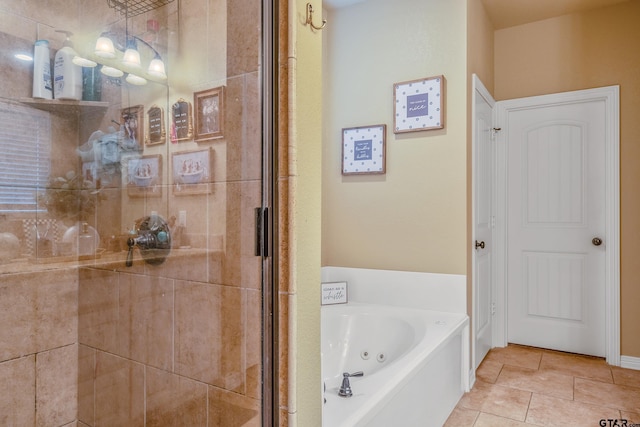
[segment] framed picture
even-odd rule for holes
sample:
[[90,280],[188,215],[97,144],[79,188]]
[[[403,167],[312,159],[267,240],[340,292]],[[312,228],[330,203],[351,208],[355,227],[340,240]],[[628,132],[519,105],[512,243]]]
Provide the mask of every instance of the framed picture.
[[171,138],[172,142],[189,140],[193,139],[193,112],[191,103],[180,97],[172,106],[172,121]]
[[437,76],[394,84],[394,133],[411,132],[444,128],[444,75]]
[[179,195],[201,194],[210,192],[210,183],[212,175],[212,171],[211,167],[213,158],[213,150],[210,148],[201,150],[178,152],[172,154],[172,180],[173,194]]
[[148,155],[150,156],[132,157],[126,159],[127,168],[126,179],[127,194],[131,197],[160,197],[162,194],[162,155]]
[[224,85],[216,88],[194,93],[195,123],[195,135],[194,139],[197,141],[216,139],[223,137],[224,112]]
[[147,121],[148,125],[145,143],[147,145],[156,145],[164,143],[166,138],[166,134],[164,118],[164,110],[160,107],[154,104],[147,112]]
[[386,170],[386,124],[374,125],[342,129],[342,175],[357,174],[384,174]]
[[143,105],[137,105],[131,107],[123,108],[121,111],[121,118],[120,120],[121,128],[124,132],[124,144],[127,146],[132,146],[137,145],[141,147],[144,140],[144,126]]

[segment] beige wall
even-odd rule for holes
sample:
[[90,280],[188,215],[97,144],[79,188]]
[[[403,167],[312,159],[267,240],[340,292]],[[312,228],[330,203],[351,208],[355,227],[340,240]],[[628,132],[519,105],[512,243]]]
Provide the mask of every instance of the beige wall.
[[[326,36],[324,84],[325,90],[322,162],[322,265],[465,274],[467,257],[466,226],[466,155],[467,52],[466,1],[403,0],[399,1],[371,0],[330,12]],[[393,84],[441,74],[446,78],[445,129],[401,134],[393,134]],[[386,175],[341,176],[341,129],[374,124],[387,124]]]
[[620,148],[621,190],[621,355],[640,357],[640,289],[638,285],[640,274],[639,250],[637,245],[640,229],[638,214],[640,210],[640,194],[637,187],[640,182],[640,146],[637,141],[640,130],[640,78],[638,72],[640,68],[640,51],[637,44],[640,39],[640,2],[632,1],[584,13],[570,15],[497,31],[495,35],[495,99],[500,100],[611,85],[620,85],[621,95],[621,144]]
[[[467,41],[468,45],[467,52],[468,82],[467,117],[467,220],[467,233],[470,237],[467,242],[468,253],[474,250],[472,243],[473,230],[472,203],[472,188],[473,183],[472,168],[472,109],[474,98],[472,79],[473,74],[477,75],[489,92],[493,93],[494,69],[494,32],[493,27],[485,10],[481,0],[468,0],[467,21],[468,28]],[[467,310],[472,320],[473,289],[472,291],[473,278],[470,272],[467,276]],[[472,272],[472,256],[467,257],[467,271]]]
[[468,9],[467,12],[467,41],[468,93],[470,98],[467,104],[467,111],[469,119],[468,137],[470,143],[471,129],[472,83],[471,85],[472,74],[476,74],[491,94],[494,90],[494,30],[491,22],[485,10],[481,0],[467,0]]
[[[322,34],[303,25],[300,20],[305,16],[306,0],[291,0],[289,6],[290,25],[289,30],[288,77],[288,136],[289,148],[287,158],[288,180],[288,251],[290,255],[288,262],[289,286],[289,339],[288,426],[321,426],[320,325],[320,248],[321,178],[322,79]],[[315,22],[319,24],[321,8],[316,8]]]

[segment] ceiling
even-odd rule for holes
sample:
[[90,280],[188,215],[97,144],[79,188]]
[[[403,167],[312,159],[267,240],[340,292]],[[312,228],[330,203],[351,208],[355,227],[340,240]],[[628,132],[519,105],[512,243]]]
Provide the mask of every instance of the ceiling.
[[[632,0],[481,0],[496,30],[567,14],[611,5]],[[345,7],[358,3],[364,2],[366,0],[324,0],[322,4],[330,9]]]

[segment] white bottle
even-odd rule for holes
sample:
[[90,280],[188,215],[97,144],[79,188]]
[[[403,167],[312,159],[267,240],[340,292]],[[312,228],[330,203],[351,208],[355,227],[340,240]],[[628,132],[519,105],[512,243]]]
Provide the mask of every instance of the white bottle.
[[82,100],[82,67],[74,64],[72,61],[77,54],[73,48],[70,39],[72,33],[65,31],[58,31],[66,34],[66,38],[62,48],[56,52],[54,63],[54,95],[55,99],[70,100]]
[[46,40],[36,40],[34,47],[34,62],[33,85],[33,98],[53,99],[53,89],[51,75],[51,67],[49,47],[49,42]]
[[82,224],[80,233],[77,238],[78,240],[78,255],[82,256],[87,255],[91,255],[95,254],[96,244],[95,238],[95,234],[91,233],[90,230],[94,231],[93,227],[89,227],[88,223],[84,222]]

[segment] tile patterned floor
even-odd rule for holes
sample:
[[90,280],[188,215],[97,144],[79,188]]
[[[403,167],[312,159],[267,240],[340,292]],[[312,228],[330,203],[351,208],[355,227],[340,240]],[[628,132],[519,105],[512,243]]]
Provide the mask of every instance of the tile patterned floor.
[[[463,396],[447,421],[444,427],[516,427],[539,426],[578,427],[621,426],[626,419],[628,426],[636,424],[640,427],[640,371],[608,366],[603,359],[516,345],[491,350],[476,372],[476,382],[472,390]],[[612,420],[619,420],[615,425]]]

